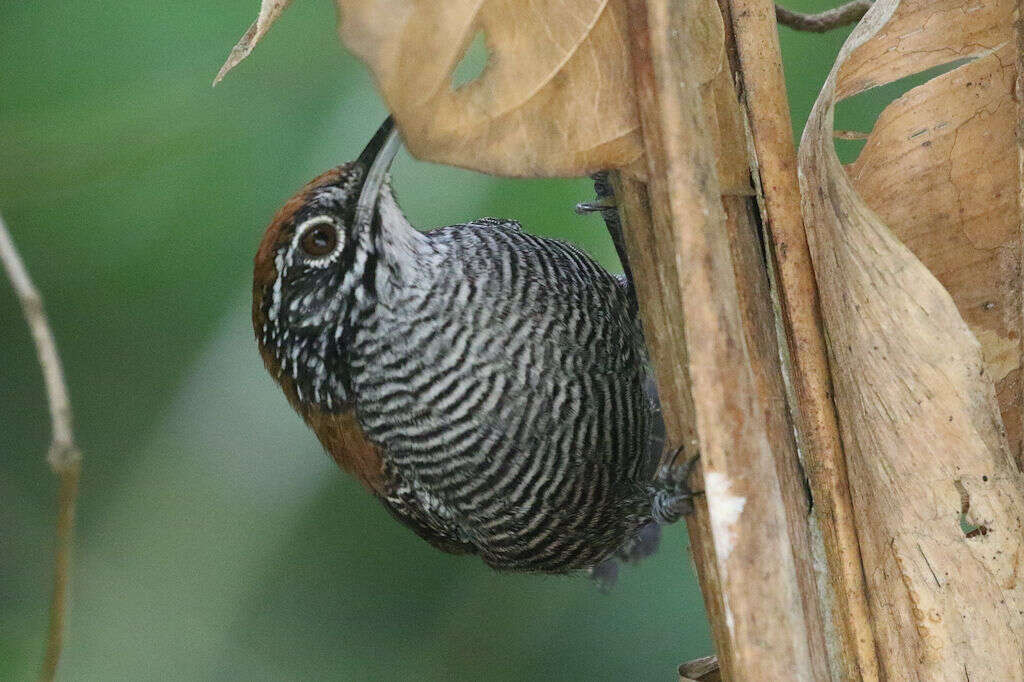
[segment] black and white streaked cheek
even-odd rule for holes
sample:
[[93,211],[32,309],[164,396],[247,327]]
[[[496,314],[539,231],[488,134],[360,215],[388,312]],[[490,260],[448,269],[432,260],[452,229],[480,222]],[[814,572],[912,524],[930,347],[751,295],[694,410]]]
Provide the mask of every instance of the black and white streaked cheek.
[[[276,276],[267,313],[269,323],[284,327],[305,326],[318,326],[323,323],[324,316],[330,312],[324,304],[331,296],[339,261],[346,245],[344,228],[330,215],[320,214],[306,220],[297,226],[290,242],[275,255]],[[336,242],[332,251],[322,256],[311,257],[302,250],[301,241],[311,230],[325,225],[329,226],[336,231]]]
[[[343,409],[350,400],[348,382],[347,349],[358,316],[353,314],[360,306],[354,292],[360,288],[362,271],[366,268],[367,257],[356,244],[345,239],[344,230],[333,216],[320,214],[304,220],[296,229],[294,237],[274,257],[278,275],[268,296],[264,344],[279,362],[282,375],[292,378],[299,401],[313,403],[330,411]],[[335,248],[323,255],[310,255],[302,242],[309,230],[329,225],[337,230]]]
[[[306,221],[296,228],[293,238],[287,246],[279,249],[274,258],[276,277],[271,290],[270,300],[267,306],[267,316],[268,326],[278,326],[285,297],[285,284],[293,275],[293,271],[296,266],[296,251],[302,237],[309,228],[330,221],[329,216],[319,216]],[[342,240],[339,240],[339,247],[343,247]]]

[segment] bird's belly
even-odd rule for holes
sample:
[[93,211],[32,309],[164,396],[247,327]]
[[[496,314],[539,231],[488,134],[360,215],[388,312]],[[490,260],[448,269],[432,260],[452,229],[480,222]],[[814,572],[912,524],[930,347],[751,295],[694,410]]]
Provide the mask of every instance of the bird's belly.
[[440,549],[454,553],[477,553],[492,567],[501,570],[558,573],[595,566],[621,547],[649,517],[649,499],[643,487],[626,485],[618,489],[603,489],[593,484],[602,478],[593,472],[582,471],[565,479],[560,488],[545,490],[537,496],[523,496],[507,486],[488,485],[490,467],[482,467],[468,477],[475,484],[462,490],[448,486],[432,487],[422,482],[418,467],[402,462],[401,452],[397,457],[387,457],[393,488],[383,500],[393,515]]
[[353,381],[358,417],[369,439],[380,445],[383,459],[394,480],[391,493],[383,498],[390,511],[424,538],[446,551],[479,553],[495,569],[556,572],[591,567],[616,550],[645,520],[650,506],[641,480],[648,437],[647,403],[640,384],[644,369],[639,365],[612,372],[596,361],[586,364],[585,355],[562,352],[573,347],[573,338],[558,337],[566,331],[555,325],[543,336],[533,333],[495,333],[488,325],[433,319],[422,324],[391,323],[362,338],[353,363]]

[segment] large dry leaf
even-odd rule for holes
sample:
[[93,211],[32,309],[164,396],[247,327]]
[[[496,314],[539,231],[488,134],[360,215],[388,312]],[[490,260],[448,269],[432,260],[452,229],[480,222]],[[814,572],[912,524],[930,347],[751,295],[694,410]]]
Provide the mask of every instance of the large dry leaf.
[[[1024,679],[1024,586],[1021,582],[1024,505],[1020,476],[1007,441],[1003,418],[1020,420],[1020,239],[1012,98],[1011,3],[1006,0],[879,0],[847,41],[811,115],[800,150],[800,171],[806,224],[819,287],[879,657],[889,679]],[[870,87],[965,57],[977,59],[906,94],[884,112],[849,176],[839,162],[832,142],[835,101]],[[1002,416],[994,382],[1000,385]]]
[[[617,0],[563,0],[559,2],[525,2],[514,0],[337,0],[342,15],[340,31],[345,44],[368,64],[387,103],[399,123],[410,151],[419,158],[504,175],[580,175],[604,168],[625,166],[640,157],[640,143],[631,70],[626,51],[624,6]],[[478,32],[483,35],[491,57],[479,78],[453,89],[452,71]]]
[[986,0],[975,2],[960,0],[903,0],[898,11],[879,33],[862,45],[842,63],[835,95],[837,101],[876,86],[969,56],[974,56],[1010,39],[1012,3],[1006,0]]
[[[579,176],[603,169],[629,166],[639,159],[641,146],[630,63],[626,52],[625,11],[621,0],[561,0],[557,2],[495,0],[336,0],[341,15],[340,34],[346,45],[369,66],[387,104],[397,120],[408,148],[418,158],[502,175],[521,176]],[[233,50],[217,80],[248,55],[289,1],[264,0],[259,17]],[[452,74],[477,34],[483,35],[490,55],[480,76],[455,88]]]
[[887,108],[878,121],[860,157],[848,170],[856,191],[950,292],[963,318],[980,341],[987,374],[995,384],[1008,441],[1016,460],[1021,458],[1021,240],[1016,191],[1017,163],[1015,144],[1016,107],[1011,94],[1016,73],[1013,44],[1008,42],[1003,48],[910,91]]

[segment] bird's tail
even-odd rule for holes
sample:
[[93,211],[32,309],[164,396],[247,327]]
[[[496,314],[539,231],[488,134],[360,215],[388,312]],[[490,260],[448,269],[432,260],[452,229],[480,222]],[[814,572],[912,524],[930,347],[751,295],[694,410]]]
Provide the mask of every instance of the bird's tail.
[[654,521],[650,521],[641,527],[633,538],[619,549],[615,554],[590,569],[590,575],[604,592],[611,589],[616,583],[621,563],[634,563],[652,555],[656,552],[660,544],[661,534],[661,526]]

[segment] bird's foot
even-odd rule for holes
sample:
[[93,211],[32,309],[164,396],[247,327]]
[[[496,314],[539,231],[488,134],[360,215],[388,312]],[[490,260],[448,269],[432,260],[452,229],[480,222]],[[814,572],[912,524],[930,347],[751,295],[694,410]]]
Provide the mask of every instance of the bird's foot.
[[617,218],[617,201],[609,178],[608,171],[599,171],[591,176],[594,181],[596,199],[592,201],[578,203],[575,210],[579,214],[586,214],[594,212],[600,212],[606,216],[610,214],[604,212],[612,212]]
[[689,459],[685,464],[679,466],[670,464],[662,467],[659,471],[656,478],[656,487],[652,501],[652,517],[658,524],[665,524],[672,523],[693,512],[693,498],[704,493],[701,491],[693,491],[689,484],[689,478],[700,458],[699,454]]
[[592,213],[600,213],[605,222],[614,243],[617,249],[623,246],[622,228],[618,208],[618,202],[611,183],[608,171],[601,171],[592,175],[596,196],[594,200],[577,203],[575,210],[576,214],[584,215]]
[[591,176],[594,182],[596,200],[578,203],[575,209],[577,213],[582,215],[596,212],[600,213],[605,223],[622,266],[630,291],[634,291],[634,282],[630,268],[619,210],[617,201],[608,171],[600,171]]
[[583,215],[596,212],[617,211],[617,202],[614,196],[599,197],[592,201],[580,202],[576,204],[575,211],[578,214]]

